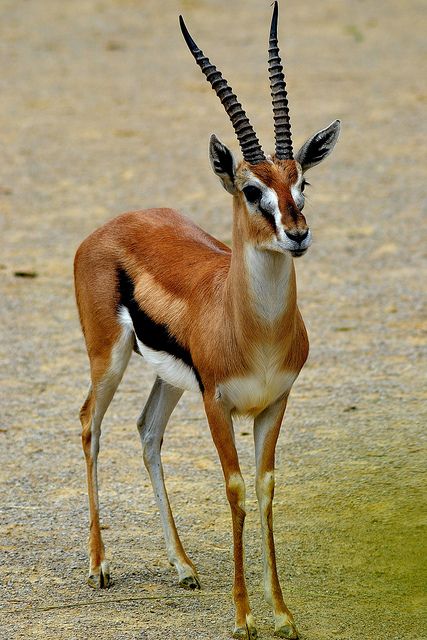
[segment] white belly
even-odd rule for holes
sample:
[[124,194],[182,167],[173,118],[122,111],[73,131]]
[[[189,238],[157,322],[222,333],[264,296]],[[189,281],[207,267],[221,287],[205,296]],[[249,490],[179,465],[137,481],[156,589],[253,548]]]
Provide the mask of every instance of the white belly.
[[126,307],[121,306],[118,315],[118,319],[125,332],[134,334],[139,351],[144,358],[152,367],[159,377],[160,377],[166,382],[176,387],[186,390],[192,390],[199,391],[199,385],[193,370],[181,360],[164,351],[157,351],[145,345],[137,337],[130,314]]
[[176,387],[186,390],[190,390],[199,391],[199,385],[192,369],[181,360],[165,352],[154,350],[144,345],[141,341],[136,338],[139,351],[146,361],[150,364],[157,374],[160,377],[166,382]]

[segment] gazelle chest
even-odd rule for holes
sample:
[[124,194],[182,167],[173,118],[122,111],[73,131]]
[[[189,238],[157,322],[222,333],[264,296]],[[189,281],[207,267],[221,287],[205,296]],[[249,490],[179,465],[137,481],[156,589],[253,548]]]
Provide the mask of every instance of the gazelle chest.
[[278,357],[277,349],[272,345],[257,346],[251,365],[244,375],[228,378],[217,385],[217,397],[226,406],[239,414],[256,415],[283,395],[289,392],[298,374],[297,372],[284,369],[282,365],[283,359]]
[[290,290],[295,286],[292,258],[288,255],[267,251],[262,251],[247,243],[244,251],[245,267],[249,299],[252,312],[269,325],[274,324],[286,311]]

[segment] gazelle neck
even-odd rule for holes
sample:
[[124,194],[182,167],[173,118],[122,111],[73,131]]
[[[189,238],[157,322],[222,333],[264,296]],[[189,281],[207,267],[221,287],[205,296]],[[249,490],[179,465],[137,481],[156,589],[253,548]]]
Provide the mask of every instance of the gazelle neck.
[[253,317],[256,323],[267,328],[274,328],[280,320],[292,320],[296,312],[296,281],[293,260],[289,253],[281,253],[259,248],[251,237],[244,217],[241,212],[239,200],[235,196],[234,201],[234,212],[231,267],[228,276],[228,291],[235,321],[239,322],[247,322],[249,317]]

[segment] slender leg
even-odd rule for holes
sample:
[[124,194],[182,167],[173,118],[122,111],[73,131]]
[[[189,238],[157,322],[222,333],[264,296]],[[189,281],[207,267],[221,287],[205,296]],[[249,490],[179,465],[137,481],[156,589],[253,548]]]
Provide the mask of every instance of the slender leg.
[[273,608],[275,623],[275,630],[274,635],[285,638],[292,639],[298,638],[298,633],[292,615],[285,604],[277,573],[273,527],[272,504],[274,492],[274,471],[275,449],[287,401],[287,397],[280,399],[257,416],[254,423],[254,429],[256,464],[256,489],[259,505],[262,534],[264,589],[266,599]]
[[111,350],[105,349],[104,352],[91,360],[92,384],[85,402],[80,412],[80,418],[82,426],[82,443],[86,461],[90,519],[89,551],[90,561],[88,584],[94,588],[107,588],[110,584],[110,573],[109,564],[105,557],[105,552],[100,530],[97,469],[97,463],[102,420],[118,386],[129,360],[132,350],[132,340],[128,332],[124,331]]
[[225,410],[212,394],[205,392],[204,401],[206,413],[215,446],[218,452],[224,476],[227,497],[230,505],[232,519],[234,563],[234,574],[233,595],[235,606],[235,626],[232,637],[255,639],[257,635],[254,619],[251,612],[245,579],[243,534],[245,515],[245,484],[240,469],[234,438],[234,434],[231,416],[229,411]]
[[184,390],[171,386],[157,377],[145,407],[138,420],[137,424],[143,448],[143,458],[150,477],[160,514],[169,562],[175,567],[178,573],[180,586],[189,589],[199,589],[200,585],[195,567],[186,554],[179,537],[173,517],[165,485],[161,456],[161,449],[165,428],[170,417]]

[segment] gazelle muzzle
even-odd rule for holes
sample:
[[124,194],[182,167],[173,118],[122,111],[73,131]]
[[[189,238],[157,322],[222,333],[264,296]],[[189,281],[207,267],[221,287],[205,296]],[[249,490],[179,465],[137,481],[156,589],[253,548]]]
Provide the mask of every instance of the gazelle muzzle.
[[283,248],[290,252],[293,257],[300,257],[305,254],[307,250],[310,246],[312,242],[312,236],[311,232],[309,228],[308,228],[299,232],[290,232],[285,230],[285,234],[286,236],[285,241],[281,243],[282,248]]

